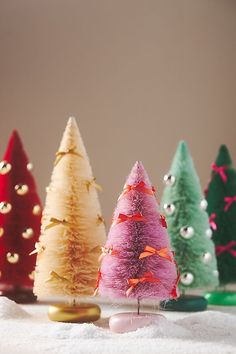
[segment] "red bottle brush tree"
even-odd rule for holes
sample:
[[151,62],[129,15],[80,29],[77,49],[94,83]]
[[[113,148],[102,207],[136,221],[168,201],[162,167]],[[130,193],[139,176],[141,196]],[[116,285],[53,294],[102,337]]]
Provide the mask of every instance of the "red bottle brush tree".
[[32,292],[36,255],[32,256],[29,255],[38,239],[40,230],[41,212],[41,203],[38,195],[36,189],[35,181],[31,172],[33,166],[28,159],[17,131],[13,131],[11,136],[3,159],[0,163],[0,285],[1,295],[7,296],[12,299],[18,302],[27,302],[35,299]]

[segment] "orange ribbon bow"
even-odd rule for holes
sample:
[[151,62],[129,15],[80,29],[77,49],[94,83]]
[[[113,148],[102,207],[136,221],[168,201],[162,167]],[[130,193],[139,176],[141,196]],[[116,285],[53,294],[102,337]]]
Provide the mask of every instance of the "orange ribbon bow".
[[131,185],[129,185],[125,184],[124,189],[122,193],[118,199],[119,200],[126,194],[131,191],[134,190],[139,191],[137,192],[142,192],[147,194],[152,195],[155,193],[155,189],[153,186],[151,189],[146,187],[145,183],[142,181],[137,184]]
[[101,247],[101,250],[102,252],[99,258],[99,261],[101,261],[104,256],[109,255],[116,255],[117,253],[117,251],[113,249],[113,246],[108,246],[110,247]]
[[113,226],[122,222],[129,221],[144,221],[145,219],[142,214],[138,213],[133,215],[128,215],[120,213],[118,216],[117,220],[114,220],[112,224],[112,226]]
[[93,296],[96,296],[99,288],[100,281],[102,277],[102,274],[99,268],[98,270],[98,274],[96,282],[94,291]]
[[161,223],[164,228],[167,228],[167,225],[165,217],[166,216],[160,215],[160,219]]
[[145,246],[144,250],[145,251],[140,254],[139,259],[141,259],[149,256],[156,255],[157,255],[166,259],[172,262],[173,260],[171,256],[169,255],[168,254],[169,251],[167,247],[158,250],[152,247],[147,245],[148,246]]
[[143,277],[138,278],[134,278],[128,279],[128,283],[130,286],[126,292],[126,296],[129,296],[130,294],[136,286],[140,283],[149,282],[156,283],[160,282],[160,279],[156,278],[154,278],[152,272],[146,272]]

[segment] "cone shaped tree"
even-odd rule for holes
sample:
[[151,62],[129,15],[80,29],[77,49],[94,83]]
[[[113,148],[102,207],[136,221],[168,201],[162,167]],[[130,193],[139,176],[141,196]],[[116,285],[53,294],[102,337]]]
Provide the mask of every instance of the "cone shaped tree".
[[[177,274],[172,252],[170,248],[169,239],[166,228],[165,219],[160,215],[152,186],[141,162],[136,162],[126,182],[123,192],[120,197],[113,217],[113,221],[103,253],[102,261],[98,280],[99,292],[102,296],[107,296],[113,298],[133,298],[139,301],[144,298],[167,299],[177,296],[176,290]],[[135,322],[133,318],[130,324]],[[112,320],[110,324],[112,328]]]
[[35,267],[36,257],[30,257],[29,254],[38,238],[40,230],[41,210],[41,203],[37,193],[34,179],[31,173],[32,165],[29,161],[24,149],[20,138],[17,132],[13,131],[8,144],[4,157],[0,164],[0,286],[2,294],[18,302],[26,302],[35,300],[32,292],[33,282],[33,272]]
[[[219,150],[216,160],[212,167],[211,179],[207,189],[206,196],[208,203],[208,208],[207,208],[213,233],[213,240],[216,246],[216,251],[219,274],[220,284],[223,285],[236,282],[236,172],[233,167],[231,158],[228,150],[226,146],[222,145]],[[220,295],[213,293],[211,299],[208,298],[210,303],[222,305],[236,305],[236,293],[227,293]]]
[[[180,142],[171,166],[169,174],[164,177],[165,187],[162,200],[162,207],[167,219],[168,231],[171,238],[171,243],[175,253],[175,258],[177,262],[180,273],[180,277],[179,288],[184,292],[185,290],[213,286],[218,285],[218,273],[216,263],[215,252],[213,243],[211,239],[212,233],[210,227],[206,210],[207,203],[202,194],[199,179],[195,170],[192,159],[185,142]],[[202,306],[200,299],[199,309],[193,305],[193,308],[188,308],[188,303],[183,310],[200,310],[207,305],[203,299]],[[177,304],[175,309],[180,309]]]
[[84,145],[74,118],[70,118],[67,125],[57,154],[50,185],[47,189],[47,194],[45,207],[43,214],[40,239],[35,249],[38,253],[34,288],[35,294],[39,296],[56,295],[61,295],[67,297],[76,301],[79,296],[91,295],[94,289],[97,275],[99,250],[105,239],[105,228],[98,199],[97,192],[98,186],[95,181]]

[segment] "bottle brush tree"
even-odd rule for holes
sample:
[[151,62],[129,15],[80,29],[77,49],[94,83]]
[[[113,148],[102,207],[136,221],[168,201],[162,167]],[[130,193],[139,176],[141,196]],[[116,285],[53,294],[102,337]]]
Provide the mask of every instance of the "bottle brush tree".
[[[219,150],[215,163],[212,164],[211,178],[206,191],[206,196],[208,203],[207,210],[209,214],[209,218],[213,234],[213,240],[215,244],[219,275],[220,285],[224,287],[229,284],[236,282],[236,172],[233,166],[229,152],[226,146],[222,145]],[[232,291],[227,291],[224,288],[224,291],[218,290],[207,294],[206,296],[210,304],[227,305],[236,305],[236,293]]]
[[36,189],[35,181],[31,172],[33,165],[29,161],[22,144],[21,140],[17,131],[13,131],[11,136],[5,153],[3,159],[0,163],[0,285],[1,295],[7,296],[11,299],[21,303],[36,301],[32,291],[36,256],[30,257],[29,254],[38,238],[40,230],[41,208],[41,203],[38,195]]
[[169,174],[165,175],[164,180],[165,186],[161,205],[167,221],[168,229],[171,239],[171,244],[173,248],[180,275],[179,287],[182,296],[175,302],[172,301],[162,304],[163,308],[173,310],[194,311],[206,309],[207,303],[204,297],[192,297],[184,295],[186,290],[216,286],[218,283],[218,273],[216,261],[214,245],[211,239],[212,235],[212,231],[209,224],[208,215],[206,211],[207,203],[202,193],[199,179],[195,170],[193,162],[185,142],[181,141],[179,144],[170,169]]
[[35,276],[34,290],[35,294],[42,297],[49,296],[62,296],[69,301],[69,304],[50,306],[49,313],[50,319],[58,321],[80,322],[97,320],[101,312],[97,305],[87,304],[79,304],[79,297],[93,294],[96,281],[100,248],[105,239],[105,228],[97,193],[100,188],[93,176],[88,157],[74,117],[70,118],[67,124],[56,158],[50,184],[47,189],[46,203],[43,213],[40,239],[33,252],[37,253],[37,262]]
[[136,299],[138,306],[137,315],[133,313],[128,313],[115,315],[110,318],[110,327],[113,331],[120,332],[130,331],[153,321],[154,316],[144,314],[140,314],[140,301],[143,299],[154,299],[161,300],[177,297],[177,274],[172,251],[171,250],[164,216],[159,213],[159,208],[154,193],[154,189],[151,184],[142,164],[140,162],[136,162],[127,180],[122,193],[119,198],[106,244],[102,251],[102,258],[101,265],[98,276],[97,288],[102,296],[107,296],[111,298],[121,298]]

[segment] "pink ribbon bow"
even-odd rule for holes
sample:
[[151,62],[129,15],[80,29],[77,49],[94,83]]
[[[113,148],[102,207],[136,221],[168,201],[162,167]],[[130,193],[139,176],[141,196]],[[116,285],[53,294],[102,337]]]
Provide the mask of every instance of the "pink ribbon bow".
[[236,201],[236,194],[235,196],[229,197],[225,197],[224,200],[226,203],[225,208],[224,206],[224,211],[228,211],[228,210],[234,201],[235,203]]
[[212,170],[219,174],[224,183],[228,182],[227,181],[227,175],[225,174],[225,170],[228,169],[228,166],[224,165],[220,166],[217,166],[214,162],[211,167],[212,167]]
[[236,257],[236,250],[231,249],[236,245],[236,241],[232,240],[234,241],[232,241],[225,245],[216,246],[216,255],[218,256],[222,254],[223,252],[227,252],[231,254],[234,257]]
[[217,225],[215,221],[214,220],[216,217],[216,213],[212,213],[209,218],[209,222],[211,227],[214,231],[217,230]]

